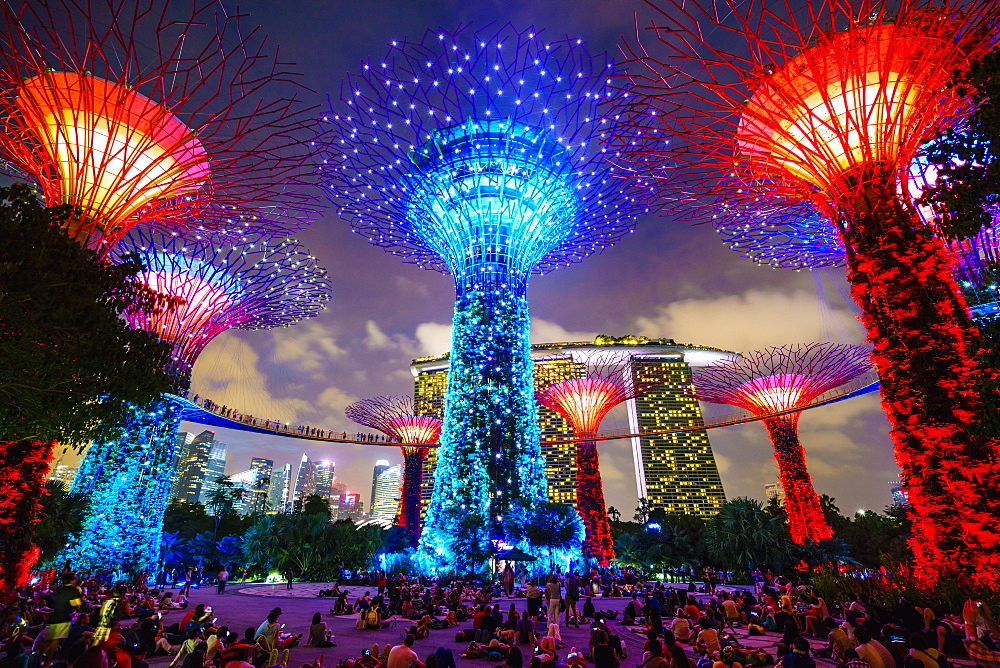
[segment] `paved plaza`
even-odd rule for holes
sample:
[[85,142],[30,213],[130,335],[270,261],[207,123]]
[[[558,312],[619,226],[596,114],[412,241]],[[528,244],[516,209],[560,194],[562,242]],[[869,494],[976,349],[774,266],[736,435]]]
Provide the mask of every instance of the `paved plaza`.
[[[192,591],[191,604],[204,603],[211,606],[220,623],[241,634],[248,627],[257,627],[274,606],[282,609],[281,621],[285,626],[284,633],[307,635],[313,613],[319,612],[334,635],[338,647],[321,649],[299,646],[291,650],[289,666],[297,668],[305,663],[313,663],[318,656],[324,656],[324,665],[329,668],[345,657],[356,656],[376,643],[382,646],[387,643],[399,644],[409,623],[399,619],[387,629],[376,631],[355,631],[355,615],[334,617],[329,614],[334,599],[315,597],[320,590],[332,587],[331,583],[295,583],[289,592],[284,582],[273,584],[232,584],[224,595],[217,595],[213,586]],[[417,641],[414,647],[421,660],[441,647],[451,648],[457,660],[462,665],[493,666],[497,663],[485,659],[465,660],[460,657],[468,643],[455,642],[456,631],[471,627],[471,619],[455,628],[432,631],[430,637]],[[620,635],[627,648],[628,658],[622,662],[623,667],[640,664],[644,637],[613,621],[608,621],[612,631]],[[750,637],[744,628],[737,628],[737,639],[745,646],[762,648],[773,656],[780,634],[770,633],[760,637]],[[581,629],[560,627],[565,645],[587,651],[590,626],[585,624]],[[596,610],[618,610],[619,617],[630,599],[597,597],[593,599]],[[505,614],[512,601],[520,611],[526,609],[526,600],[522,598],[508,599],[497,600]],[[366,591],[376,594],[376,587],[347,586],[351,601]],[[184,612],[175,610],[164,617],[165,624],[178,621]],[[165,666],[170,657],[156,657],[149,662],[157,666]],[[810,639],[814,647],[826,646],[824,641]],[[816,660],[819,665],[832,666],[832,661]],[[564,659],[568,650],[561,650],[558,655]]]

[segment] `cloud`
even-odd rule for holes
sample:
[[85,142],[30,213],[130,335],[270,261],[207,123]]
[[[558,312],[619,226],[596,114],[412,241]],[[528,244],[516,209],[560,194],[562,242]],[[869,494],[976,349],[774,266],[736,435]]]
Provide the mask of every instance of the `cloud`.
[[376,322],[369,319],[366,323],[366,336],[364,341],[366,346],[371,349],[384,349],[390,347],[390,338],[381,329]]
[[245,414],[291,422],[296,422],[305,417],[312,417],[314,410],[308,401],[300,398],[275,396],[268,388],[267,378],[259,368],[259,356],[248,343],[231,333],[225,333],[212,342],[199,357],[193,372],[191,393],[210,398],[219,404],[237,408]]
[[387,335],[374,320],[367,320],[365,327],[366,334],[363,341],[367,349],[382,351],[395,351],[404,357],[411,358],[421,354],[422,346],[419,341],[402,334]]
[[845,342],[859,343],[864,339],[861,327],[852,314],[844,309],[822,309],[829,322],[825,328],[821,319],[821,304],[815,293],[803,291],[786,292],[752,289],[740,294],[708,298],[691,298],[657,306],[652,315],[637,317],[634,322],[636,333],[654,338],[667,337],[686,343],[709,345],[737,351],[747,351],[770,346],[835,339]]
[[451,324],[446,324],[429,322],[419,324],[416,329],[415,336],[418,343],[421,355],[426,356],[440,355],[449,351],[451,346]]
[[[530,338],[531,344],[585,341],[591,341],[598,335],[593,332],[576,332],[568,330],[559,324],[549,320],[534,317],[531,322]],[[425,356],[440,355],[449,351],[451,346],[451,324],[428,322],[417,326],[415,336],[420,354]]]
[[547,320],[539,318],[533,318],[531,324],[530,339],[532,344],[569,342],[586,341],[593,341],[597,334],[593,332],[573,332],[566,329],[557,323]]
[[319,323],[312,321],[298,324],[293,327],[277,329],[272,332],[275,345],[273,360],[279,362],[291,362],[302,370],[319,370],[327,361],[346,355],[347,351],[337,344],[332,333]]

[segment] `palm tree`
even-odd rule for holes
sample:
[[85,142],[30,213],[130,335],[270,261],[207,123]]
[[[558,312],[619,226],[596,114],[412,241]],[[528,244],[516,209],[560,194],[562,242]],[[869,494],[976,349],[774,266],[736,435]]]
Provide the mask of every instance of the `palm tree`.
[[207,496],[207,507],[213,511],[215,527],[212,536],[212,540],[216,537],[221,520],[224,515],[235,513],[235,503],[241,500],[244,490],[236,487],[234,483],[227,477],[218,477],[214,482],[214,486]]
[[747,573],[755,567],[773,569],[779,572],[782,560],[788,552],[790,542],[787,527],[780,518],[769,514],[759,501],[739,496],[723,504],[717,516],[709,522],[706,532],[706,541],[710,554],[723,565],[739,573]]
[[180,531],[171,533],[169,532],[163,532],[161,539],[161,558],[164,565],[171,564],[178,564],[183,562],[187,553],[187,540],[180,537]]
[[641,540],[633,534],[625,534],[616,539],[615,546],[616,560],[619,564],[636,568],[645,568],[647,564],[644,558],[645,555]]
[[40,561],[44,563],[48,559],[55,558],[59,551],[64,548],[70,535],[79,531],[87,503],[85,494],[69,493],[62,481],[50,480],[44,483],[45,494],[42,499],[38,523],[36,524],[32,541],[40,551]]

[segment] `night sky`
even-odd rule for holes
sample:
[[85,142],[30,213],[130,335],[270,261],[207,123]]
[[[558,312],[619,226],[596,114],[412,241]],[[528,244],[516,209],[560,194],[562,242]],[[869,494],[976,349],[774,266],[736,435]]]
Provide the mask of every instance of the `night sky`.
[[[342,415],[345,406],[361,397],[412,392],[411,358],[447,351],[454,290],[450,277],[417,268],[368,244],[330,211],[317,224],[298,236],[328,268],[335,291],[330,307],[319,317],[284,330],[224,334],[209,346],[195,368],[194,391],[249,413],[353,433],[359,430]],[[813,274],[762,268],[723,247],[712,227],[682,218],[647,217],[618,245],[573,267],[533,279],[530,289],[534,343],[591,339],[596,333],[645,335],[736,350],[819,340],[861,343],[862,331],[842,297],[847,283],[841,271],[832,271],[826,288],[818,292]],[[336,97],[345,72],[358,70],[362,61],[382,58],[391,39],[419,39],[425,30],[511,21],[520,27],[532,26],[553,37],[582,37],[593,52],[615,51],[621,35],[634,35],[634,14],[649,17],[649,8],[630,0],[478,0],[464,3],[409,0],[257,0],[240,4],[280,47],[283,58],[297,63],[311,103],[325,104],[327,92]],[[835,496],[842,510],[883,509],[890,501],[888,482],[898,474],[877,396],[870,395],[804,413],[799,426],[817,491]],[[337,480],[361,491],[367,507],[374,460],[402,461],[397,449],[338,446],[219,430],[216,437],[229,444],[229,474],[247,468],[252,455],[296,465],[302,453],[336,462]],[[710,431],[727,495],[764,498],[764,485],[777,477],[770,444],[760,423]],[[608,503],[630,517],[637,502],[628,442],[602,443],[602,466]],[[603,424],[605,429],[625,427],[624,418],[614,414]],[[185,423],[181,429],[200,431],[202,427]]]

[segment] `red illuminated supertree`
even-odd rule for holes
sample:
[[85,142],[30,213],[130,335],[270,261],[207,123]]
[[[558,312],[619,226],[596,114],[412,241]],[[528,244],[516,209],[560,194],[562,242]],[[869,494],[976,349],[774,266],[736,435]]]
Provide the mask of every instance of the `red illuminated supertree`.
[[650,376],[637,381],[631,369],[631,356],[626,353],[609,353],[588,358],[587,377],[550,383],[539,387],[536,392],[537,402],[554,410],[569,423],[577,439],[575,456],[577,491],[577,509],[583,520],[586,531],[583,553],[605,566],[615,557],[614,544],[608,520],[596,441],[586,439],[595,437],[601,422],[611,409],[648,391],[662,382],[662,377]]
[[[975,433],[980,399],[975,386],[982,372],[973,328],[944,243],[923,224],[908,194],[908,168],[922,146],[969,111],[969,97],[960,89],[947,86],[949,79],[991,48],[1000,27],[1000,6],[993,0],[900,0],[896,2],[829,0],[692,3],[681,0],[656,0],[657,20],[648,32],[657,40],[655,55],[642,46],[624,45],[634,72],[626,83],[632,93],[618,132],[623,150],[632,146],[645,171],[650,164],[675,166],[676,180],[662,189],[670,209],[713,208],[718,198],[750,209],[762,193],[781,206],[806,202],[834,222],[847,251],[849,279],[867,331],[912,511],[916,578],[924,585],[950,574],[972,584],[990,585],[1000,582],[1000,497],[994,482],[1000,475],[997,447]],[[654,133],[659,142],[653,151],[631,141],[635,132],[643,133],[653,114],[662,120]]]
[[312,121],[310,110],[298,103],[294,76],[256,30],[248,30],[239,14],[227,14],[216,1],[195,0],[179,13],[176,4],[155,0],[17,0],[0,4],[0,159],[33,182],[46,205],[71,204],[80,212],[68,224],[68,234],[104,253],[137,222],[172,231],[228,230],[238,236],[280,231],[299,226],[295,216],[313,211],[307,193],[287,186],[305,181],[311,173],[305,136]]
[[[767,348],[743,354],[737,360],[692,369],[696,396],[701,401],[738,406],[756,415],[769,415],[807,404],[820,395],[870,372],[872,368],[867,349],[859,346],[827,343],[809,343]],[[797,427],[799,411],[762,419],[773,445],[781,483],[786,497],[785,502],[792,539],[797,543],[814,542],[832,537],[832,531],[825,519],[806,466],[804,451],[799,441]]]
[[419,538],[421,527],[420,516],[423,464],[429,446],[438,444],[443,422],[438,418],[416,415],[413,398],[408,395],[393,396],[379,396],[355,402],[345,409],[345,415],[356,423],[378,430],[390,437],[399,440],[404,460],[403,481],[401,492],[401,507],[397,522],[399,526],[407,528]]

